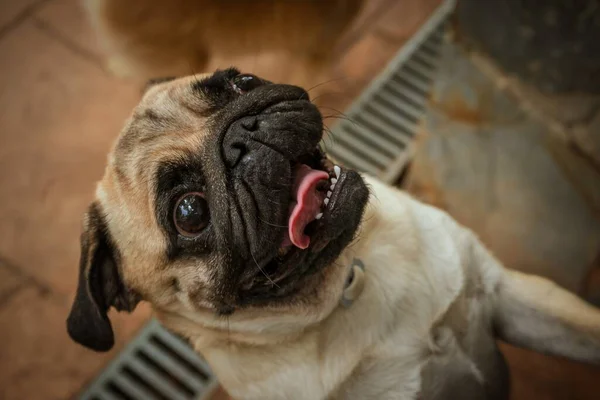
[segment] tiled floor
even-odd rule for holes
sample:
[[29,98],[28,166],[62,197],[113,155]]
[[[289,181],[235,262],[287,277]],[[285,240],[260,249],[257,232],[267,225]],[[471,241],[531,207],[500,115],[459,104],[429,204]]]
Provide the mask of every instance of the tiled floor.
[[[92,196],[95,181],[101,174],[108,147],[138,97],[139,89],[109,77],[91,55],[96,51],[92,44],[91,35],[76,1],[47,1],[43,2],[3,0],[0,4],[1,23],[0,28],[0,200],[0,322],[3,326],[0,330],[0,399],[65,398],[76,392],[114,353],[99,356],[74,345],[66,335],[65,322],[74,289],[79,248],[78,241],[81,214]],[[130,337],[149,314],[147,307],[142,307],[132,316],[117,316],[114,320],[120,344]],[[78,38],[72,43],[61,35],[61,31]]]
[[[63,399],[73,397],[118,350],[149,316],[149,309],[142,305],[131,315],[113,315],[112,320],[117,336],[117,346],[109,354],[95,354],[72,343],[65,332],[65,322],[76,284],[81,215],[92,197],[94,182],[100,177],[108,149],[126,117],[139,98],[140,87],[110,76],[103,67],[102,56],[78,0],[0,0],[0,399]],[[322,102],[332,109],[343,110],[417,28],[439,0],[370,0],[354,34],[349,36],[342,54],[323,95]],[[583,367],[528,354],[515,349],[508,349],[515,372],[519,398],[526,400],[533,389],[551,387],[544,382],[554,380],[578,393],[578,382],[589,383],[594,375]],[[545,399],[592,398],[555,396],[550,389]],[[384,13],[378,12],[381,3],[390,3]]]
[[[112,357],[149,315],[148,307],[139,307],[133,315],[116,315],[112,317],[118,340],[115,350],[103,355],[90,352],[71,342],[66,333],[65,322],[76,284],[81,216],[92,197],[95,182],[101,175],[108,149],[126,117],[139,98],[140,87],[110,76],[103,67],[102,56],[79,0],[0,0],[0,325],[0,399],[63,399],[73,396]],[[437,0],[431,0],[413,9],[402,18],[410,22],[407,31],[390,38],[367,32],[369,45],[363,46],[364,28],[358,29],[347,56],[335,74],[349,76],[328,93],[330,103],[341,108],[352,99],[420,23]],[[367,14],[372,12],[383,0],[369,3]],[[408,4],[415,1],[399,1]]]

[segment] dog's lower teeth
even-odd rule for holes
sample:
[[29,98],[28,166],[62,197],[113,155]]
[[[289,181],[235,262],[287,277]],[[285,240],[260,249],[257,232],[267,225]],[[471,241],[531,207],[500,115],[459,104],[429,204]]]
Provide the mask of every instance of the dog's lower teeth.
[[328,191],[326,195],[328,199],[329,198],[330,198],[332,194],[332,191]]
[[329,202],[329,198],[325,198],[324,201],[324,205],[327,206]]
[[331,181],[333,185],[334,187],[336,183],[337,183],[338,179],[334,178],[332,178]]
[[334,183],[330,186],[330,190],[333,191],[335,188],[335,183]]
[[320,220],[322,218],[323,214],[324,213],[318,213],[315,217],[316,220]]

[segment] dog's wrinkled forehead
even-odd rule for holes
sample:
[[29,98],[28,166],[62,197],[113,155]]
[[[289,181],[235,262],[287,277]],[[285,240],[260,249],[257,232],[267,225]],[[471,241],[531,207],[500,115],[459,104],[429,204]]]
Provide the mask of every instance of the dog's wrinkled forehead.
[[[207,118],[226,100],[219,97],[222,93],[226,93],[225,87],[228,83],[229,76],[232,72],[226,70],[212,74],[151,82],[121,135],[115,148],[115,163],[120,165],[134,160],[133,156],[143,152],[156,151],[157,146],[170,147],[175,153],[178,149],[188,149],[195,144],[188,141],[202,142],[202,134],[206,132],[205,125]],[[163,155],[168,158],[174,156],[173,152],[168,152]]]
[[98,198],[108,218],[109,228],[118,240],[131,236],[128,232],[136,232],[136,236],[126,240],[138,243],[127,248],[128,252],[141,247],[150,250],[147,256],[157,262],[167,251],[164,235],[157,229],[160,225],[156,213],[156,195],[159,190],[160,173],[165,166],[181,163],[195,163],[200,169],[206,161],[201,155],[203,151],[215,138],[209,139],[211,132],[209,126],[212,116],[229,100],[223,98],[221,94],[230,92],[227,88],[231,76],[239,72],[233,70],[224,70],[215,73],[151,82],[122,131],[111,153],[105,175],[98,188]]
[[[122,205],[138,201],[143,196],[155,192],[157,173],[160,166],[179,160],[190,160],[197,159],[203,148],[208,145],[207,136],[210,130],[209,125],[212,115],[231,99],[225,98],[231,91],[228,87],[231,78],[240,72],[229,69],[211,74],[197,75],[175,79],[168,78],[150,82],[140,102],[136,107],[117,141],[109,157],[106,181],[116,180],[121,190],[119,201]],[[123,188],[127,191],[132,191],[123,194]]]
[[211,106],[211,91],[204,88],[208,86],[215,88],[219,86],[223,89],[233,74],[232,70],[226,70],[224,71],[219,71],[214,74],[208,74],[196,75],[178,78],[162,78],[149,81],[146,85],[143,97],[138,105],[137,109],[152,109],[161,110],[166,114],[183,106],[190,111],[201,113]]

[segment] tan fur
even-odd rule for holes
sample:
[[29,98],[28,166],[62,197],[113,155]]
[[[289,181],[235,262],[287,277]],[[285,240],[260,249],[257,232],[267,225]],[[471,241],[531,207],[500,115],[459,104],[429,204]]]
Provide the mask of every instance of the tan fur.
[[87,9],[107,54],[110,69],[119,75],[141,80],[166,76],[183,76],[202,71],[210,71],[235,65],[245,70],[275,81],[292,83],[305,86],[317,83],[318,77],[334,55],[334,48],[360,9],[363,0],[314,0],[290,1],[268,0],[251,1],[243,0],[126,0],[86,0]]
[[[151,199],[153,164],[202,145],[207,140],[203,100],[189,91],[191,77],[161,84],[149,90],[126,126],[110,156],[106,174],[97,189],[97,198],[107,218],[108,230],[121,252],[121,270],[126,284],[151,303],[158,317],[167,327],[189,338],[195,349],[205,357],[230,395],[242,399],[499,399],[507,386],[503,360],[496,347],[496,330],[507,341],[570,358],[600,364],[600,312],[545,279],[508,271],[486,250],[473,233],[456,223],[450,216],[372,178],[365,177],[372,194],[359,233],[360,238],[314,281],[303,301],[287,307],[240,309],[227,318],[217,317],[201,297],[212,261],[167,263],[165,239],[158,228]],[[338,305],[352,259],[360,258],[365,265],[364,288],[349,309]],[[168,125],[147,117],[150,110],[156,116],[170,117]],[[172,287],[174,277],[181,283],[179,292]]]
[[[157,223],[154,211],[154,205],[147,194],[153,191],[155,164],[162,159],[170,159],[175,158],[194,148],[202,145],[202,125],[205,119],[197,117],[207,107],[199,98],[191,93],[190,82],[196,79],[201,79],[202,75],[194,77],[182,78],[172,83],[157,85],[149,89],[139,105],[134,111],[110,155],[105,174],[97,189],[97,197],[102,205],[106,214],[108,228],[118,243],[126,243],[130,250],[122,254],[124,265],[136,265],[135,270],[130,272],[130,268],[124,268],[124,279],[143,295],[149,295],[159,304],[178,302],[172,286],[172,279],[176,278],[190,286],[199,286],[203,285],[202,274],[195,270],[189,272],[195,279],[186,279],[187,268],[180,269],[181,276],[175,276],[167,269],[165,255],[166,243],[163,235],[156,229]],[[172,117],[176,122],[166,128],[155,121]],[[151,109],[155,117],[149,118],[147,113]],[[156,298],[156,292],[162,292],[160,298]],[[145,207],[140,207],[140,200],[144,203]]]

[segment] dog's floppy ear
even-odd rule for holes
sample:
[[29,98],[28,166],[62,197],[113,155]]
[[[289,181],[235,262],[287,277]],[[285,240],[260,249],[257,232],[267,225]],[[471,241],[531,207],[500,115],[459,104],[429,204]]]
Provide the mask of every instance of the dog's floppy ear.
[[78,286],[72,308],[67,320],[67,330],[72,339],[81,344],[96,351],[109,351],[114,344],[114,334],[107,313],[111,306],[119,310],[132,311],[138,301],[137,295],[125,287],[119,273],[119,254],[110,237],[101,209],[97,203],[92,203],[85,216],[83,231],[81,237],[81,250]]

